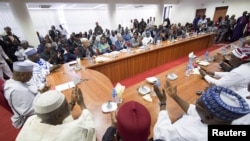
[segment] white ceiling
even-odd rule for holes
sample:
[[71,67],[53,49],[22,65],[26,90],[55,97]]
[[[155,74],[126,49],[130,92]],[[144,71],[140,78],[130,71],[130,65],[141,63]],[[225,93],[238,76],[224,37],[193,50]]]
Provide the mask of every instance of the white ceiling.
[[[106,4],[96,3],[63,3],[43,3],[39,2],[41,3],[27,3],[28,10],[29,9],[46,9],[48,8],[40,8],[41,5],[50,5],[50,7],[49,9],[106,9],[107,7],[107,5]],[[125,8],[150,8],[155,7],[155,5],[149,4],[117,4],[116,7],[120,9]],[[10,9],[9,4],[5,2],[0,2],[0,9],[4,10],[5,9]]]

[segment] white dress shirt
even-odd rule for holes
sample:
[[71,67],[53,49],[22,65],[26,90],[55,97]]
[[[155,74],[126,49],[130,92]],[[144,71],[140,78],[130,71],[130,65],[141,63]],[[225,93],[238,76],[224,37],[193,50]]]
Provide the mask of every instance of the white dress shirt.
[[159,112],[158,119],[154,127],[154,140],[156,139],[160,139],[166,141],[206,141],[208,138],[208,129],[207,124],[205,124],[201,123],[200,118],[196,110],[194,105],[191,104],[188,109],[188,113],[183,115],[183,117],[178,120],[174,123],[172,123],[170,119],[167,111],[165,110]]
[[87,109],[83,109],[81,116],[77,119],[63,124],[57,125],[53,125],[42,123],[41,124],[41,119],[35,115],[30,117],[28,119],[16,138],[16,141],[96,141],[96,134],[95,130],[93,117]]
[[209,83],[216,84],[214,85],[225,87],[230,89],[234,91],[237,91],[243,88],[246,88],[248,83],[250,80],[250,72],[249,74],[250,67],[250,63],[245,63],[247,64],[243,64],[236,68],[235,68],[229,72],[215,72],[215,73],[214,77],[220,78],[218,79],[214,78],[209,76],[210,75],[207,75],[204,77],[207,82]]

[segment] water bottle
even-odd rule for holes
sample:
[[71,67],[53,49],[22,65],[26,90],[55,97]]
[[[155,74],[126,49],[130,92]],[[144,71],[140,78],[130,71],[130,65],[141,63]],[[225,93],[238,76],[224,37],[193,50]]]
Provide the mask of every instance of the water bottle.
[[116,103],[118,102],[118,98],[117,93],[114,87],[112,90],[112,101]]
[[131,49],[128,45],[127,47],[127,54],[130,54],[131,53]]
[[205,53],[204,58],[205,61],[208,61],[209,59],[209,54],[208,49]]
[[227,53],[226,48],[224,45],[221,49],[221,53],[222,55],[226,55],[226,51]]
[[[161,83],[159,78],[155,81],[154,85],[157,85],[155,86],[160,87]],[[152,96],[156,96],[156,94],[154,90],[154,87],[152,87]]]
[[92,59],[90,53],[90,52],[87,48],[86,52],[86,56],[89,64],[93,63],[92,62]]
[[77,66],[81,67],[79,66],[81,66],[81,61],[79,57],[76,58]]
[[156,86],[159,87],[160,87],[160,83],[161,84],[159,77],[155,83]]
[[186,76],[190,76],[190,75],[192,72],[193,68],[192,64],[188,63],[187,68],[185,74]]
[[240,38],[239,41],[239,47],[241,48],[243,45],[243,38]]

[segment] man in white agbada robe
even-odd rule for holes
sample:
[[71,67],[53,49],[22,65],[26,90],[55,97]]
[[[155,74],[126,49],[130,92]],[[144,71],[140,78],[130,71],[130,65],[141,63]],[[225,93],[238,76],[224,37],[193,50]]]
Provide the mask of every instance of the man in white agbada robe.
[[55,66],[46,61],[39,57],[39,55],[37,53],[36,49],[32,48],[29,48],[25,50],[25,55],[26,53],[27,59],[26,58],[25,62],[32,63],[34,67],[33,68],[33,76],[30,83],[34,83],[36,84],[39,91],[43,92],[48,90],[49,88],[49,87],[46,83],[46,76],[50,74],[50,72],[54,70],[59,68],[59,65],[55,65]]
[[[166,109],[166,96],[165,91],[161,92],[157,86],[154,86],[154,89],[160,101],[160,110],[157,121],[154,127],[154,140],[175,141],[185,140],[186,141],[204,141],[208,140],[208,125],[215,125],[222,124],[227,125],[234,124],[234,120],[243,116],[250,113],[250,109],[245,100],[241,96],[234,92],[230,90],[223,87],[217,86],[212,86],[205,91],[197,101],[195,105],[193,104],[189,104],[177,95],[177,88],[172,86],[167,80],[166,85],[166,90],[169,96],[175,100],[178,104],[186,113],[179,119],[176,122],[172,123]],[[231,106],[237,106],[231,109],[226,107]],[[238,111],[240,108],[241,112]],[[237,101],[235,104],[235,99]],[[239,122],[243,123],[244,121]]]
[[24,123],[28,117],[34,114],[33,104],[32,104],[35,97],[38,93],[37,89],[35,88],[37,87],[32,84],[27,83],[31,78],[32,77],[33,65],[29,63],[25,62],[14,62],[13,65],[13,77],[5,82],[4,87],[4,95],[8,102],[14,114],[11,118],[12,123],[15,128],[21,128]]
[[[248,83],[250,80],[250,72],[249,74],[250,66],[250,41],[246,41],[243,45],[243,47],[241,47],[237,48],[232,51],[231,57],[229,61],[230,65],[235,69],[233,69],[229,72],[210,72],[208,71],[204,68],[200,69],[200,72],[203,78],[209,83],[211,83],[215,85],[225,87],[230,89],[234,91],[237,91],[243,88],[246,88]],[[218,78],[220,79],[215,79]]]
[[[29,118],[17,136],[16,141],[96,141],[96,134],[93,117],[85,106],[81,90],[77,87],[75,87],[71,96],[71,101],[72,102],[68,103],[65,97],[61,92],[53,90],[48,91],[35,98],[34,103],[34,107],[36,115]],[[79,118],[75,120],[65,123],[61,123],[65,118],[70,115],[70,108],[73,109],[75,102],[80,106],[82,112]]]
[[[249,81],[248,86],[247,88],[240,89],[242,90],[237,91],[237,93],[243,97],[246,101],[249,106],[250,106],[250,83]],[[240,118],[235,120],[234,122],[235,124],[239,124],[250,125],[250,114],[248,114]],[[244,121],[244,123],[241,122]]]
[[154,42],[154,40],[151,36],[151,35],[150,31],[146,31],[146,35],[147,36],[143,37],[142,42],[143,45],[145,46]]

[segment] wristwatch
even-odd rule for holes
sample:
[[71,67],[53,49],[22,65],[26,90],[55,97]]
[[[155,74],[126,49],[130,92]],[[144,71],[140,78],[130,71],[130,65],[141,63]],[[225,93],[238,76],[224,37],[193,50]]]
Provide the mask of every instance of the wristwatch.
[[159,106],[162,106],[167,105],[166,102],[159,102]]

